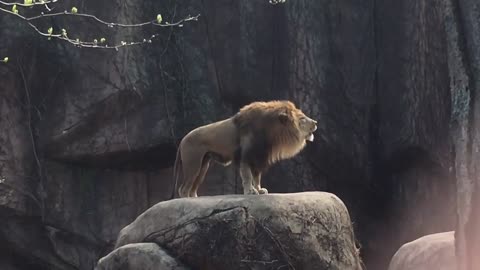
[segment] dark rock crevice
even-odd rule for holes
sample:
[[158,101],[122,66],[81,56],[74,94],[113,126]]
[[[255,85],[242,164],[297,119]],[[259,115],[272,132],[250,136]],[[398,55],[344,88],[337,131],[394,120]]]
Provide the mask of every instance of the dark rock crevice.
[[10,249],[10,253],[7,257],[11,257],[15,262],[17,258],[24,258],[23,263],[34,268],[25,268],[28,269],[67,269],[71,270],[84,269],[93,266],[97,256],[101,255],[100,251],[102,244],[85,238],[81,235],[76,235],[68,231],[53,227],[46,224],[38,217],[25,218],[24,216],[2,215],[6,222],[2,224],[0,231],[0,240],[7,245],[2,247]]
[[101,154],[91,155],[85,154],[74,157],[54,157],[50,159],[60,163],[69,164],[76,166],[82,166],[87,168],[112,169],[122,171],[143,171],[147,172],[160,170],[173,167],[176,153],[176,146],[170,143],[166,143],[142,149],[124,150]]

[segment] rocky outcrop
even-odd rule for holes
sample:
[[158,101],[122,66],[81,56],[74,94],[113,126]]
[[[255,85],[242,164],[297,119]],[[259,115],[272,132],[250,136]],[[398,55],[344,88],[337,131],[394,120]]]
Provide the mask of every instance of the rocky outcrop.
[[425,236],[402,245],[392,258],[388,270],[457,270],[456,264],[455,247],[455,242],[454,231],[439,233]]
[[95,270],[135,270],[139,269],[146,270],[189,270],[187,268],[170,256],[156,244],[152,243],[142,243],[138,244],[128,244],[117,249],[99,260],[98,264]]
[[115,247],[120,248],[132,243],[153,242],[166,249],[173,256],[193,269],[221,270],[226,269],[276,269],[283,266],[289,269],[324,269],[361,270],[361,263],[348,211],[342,201],[333,194],[321,192],[307,192],[287,194],[273,194],[258,196],[240,195],[203,197],[183,199],[177,199],[159,203],[144,212],[133,222],[120,231]]

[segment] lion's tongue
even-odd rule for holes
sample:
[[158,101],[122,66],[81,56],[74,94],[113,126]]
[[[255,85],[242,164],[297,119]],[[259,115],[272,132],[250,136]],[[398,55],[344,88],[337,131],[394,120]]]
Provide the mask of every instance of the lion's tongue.
[[313,134],[314,133],[310,134],[307,138],[308,141],[313,142],[314,140],[314,135]]

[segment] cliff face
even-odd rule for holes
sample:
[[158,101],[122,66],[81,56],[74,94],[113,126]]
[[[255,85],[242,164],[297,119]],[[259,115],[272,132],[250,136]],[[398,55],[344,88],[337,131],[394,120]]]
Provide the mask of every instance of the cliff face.
[[[77,20],[70,21],[69,34],[91,39],[104,35],[110,40],[125,40],[158,34],[152,44],[113,51],[74,48],[63,43],[40,39],[20,21],[7,16],[0,17],[1,29],[0,55],[9,55],[10,63],[0,66],[2,81],[0,92],[0,215],[5,225],[0,226],[1,253],[0,265],[7,269],[64,269],[92,269],[97,259],[111,251],[118,232],[151,205],[169,198],[173,188],[172,167],[178,142],[192,128],[230,116],[241,106],[254,100],[291,99],[307,114],[320,122],[315,141],[297,157],[274,166],[263,178],[270,192],[329,191],[340,197],[348,207],[361,245],[361,252],[368,269],[385,269],[396,248],[424,234],[455,229],[456,200],[458,204],[460,259],[466,262],[474,258],[466,251],[478,244],[475,210],[478,133],[476,92],[479,86],[480,43],[476,1],[447,2],[439,0],[371,1],[288,1],[282,5],[271,5],[266,1],[205,0],[201,1],[113,1],[107,4],[84,0],[80,9],[109,21],[136,22],[149,20],[161,12],[165,20],[175,21],[189,14],[201,14],[199,21],[172,28],[118,31]],[[213,165],[200,191],[200,195],[241,193],[241,182],[233,169]],[[66,22],[62,20],[44,20],[44,25],[61,29]]]
[[461,0],[452,2],[452,20],[456,28],[450,29],[450,36],[458,37],[454,46],[452,59],[457,59],[452,66],[451,71],[453,80],[454,97],[457,102],[455,113],[456,119],[453,130],[456,152],[455,166],[457,171],[457,222],[455,235],[456,239],[456,250],[458,269],[463,270],[477,269],[480,265],[480,259],[476,255],[480,249],[479,211],[480,207],[480,185],[478,161],[480,157],[479,153],[480,131],[479,126],[480,114],[480,102],[479,98],[480,88],[480,23],[478,19],[480,15],[480,5],[477,1]]

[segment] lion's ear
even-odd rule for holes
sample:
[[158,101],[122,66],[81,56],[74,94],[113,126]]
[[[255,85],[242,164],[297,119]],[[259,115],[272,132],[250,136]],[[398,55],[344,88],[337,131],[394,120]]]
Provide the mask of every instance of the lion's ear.
[[286,124],[289,120],[289,117],[287,113],[283,112],[279,114],[279,119],[282,124]]

